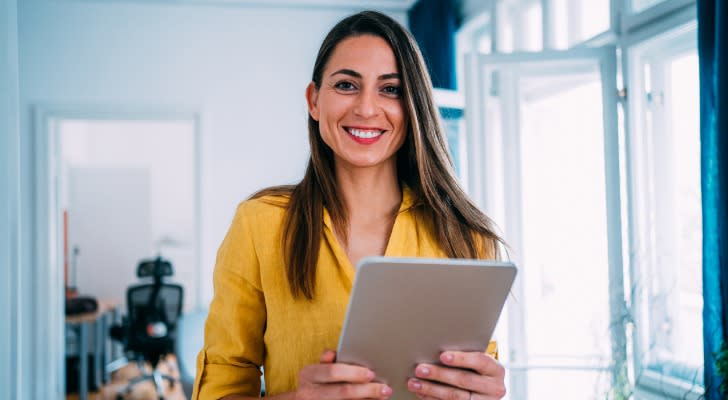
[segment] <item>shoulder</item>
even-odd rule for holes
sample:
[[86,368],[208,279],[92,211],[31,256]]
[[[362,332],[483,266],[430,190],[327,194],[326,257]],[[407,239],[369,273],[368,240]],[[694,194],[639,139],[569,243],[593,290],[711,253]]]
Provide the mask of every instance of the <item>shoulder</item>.
[[285,217],[287,200],[279,196],[260,196],[243,201],[238,204],[233,220],[220,248],[219,254],[231,254],[239,256],[246,254],[268,254],[269,247],[273,251],[279,251],[279,247],[272,248],[280,244],[279,240]]
[[254,226],[267,226],[276,225],[283,219],[291,197],[287,195],[264,195],[259,197],[256,197],[240,202],[237,208],[235,218],[236,222]]

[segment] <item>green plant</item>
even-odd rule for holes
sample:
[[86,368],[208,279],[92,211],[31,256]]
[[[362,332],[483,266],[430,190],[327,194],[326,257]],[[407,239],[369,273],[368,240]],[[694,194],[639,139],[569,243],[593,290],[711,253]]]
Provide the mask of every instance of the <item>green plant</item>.
[[719,388],[720,393],[725,396],[728,396],[728,345],[724,342],[721,347],[720,351],[716,355],[716,369],[718,374],[721,378],[721,382]]

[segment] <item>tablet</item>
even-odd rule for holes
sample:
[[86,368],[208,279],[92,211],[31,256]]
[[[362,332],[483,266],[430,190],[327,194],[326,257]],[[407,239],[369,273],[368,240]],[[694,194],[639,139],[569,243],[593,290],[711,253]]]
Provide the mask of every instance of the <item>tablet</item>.
[[378,375],[374,380],[386,383],[394,390],[391,399],[416,399],[415,395],[407,390],[407,379],[414,376],[415,365],[423,362],[439,364],[439,354],[445,350],[468,351],[485,351],[515,277],[516,269],[512,263],[479,260],[369,257],[359,263],[338,347],[337,362],[359,365],[372,369]]

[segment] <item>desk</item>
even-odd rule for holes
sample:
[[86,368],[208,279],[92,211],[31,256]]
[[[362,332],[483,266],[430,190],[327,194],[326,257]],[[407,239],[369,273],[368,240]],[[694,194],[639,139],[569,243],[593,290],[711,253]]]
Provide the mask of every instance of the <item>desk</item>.
[[[65,321],[66,325],[78,330],[79,344],[78,348],[80,368],[79,375],[79,400],[88,400],[88,347],[89,326],[93,324],[95,337],[94,344],[94,380],[97,387],[101,387],[102,381],[108,381],[108,376],[102,376],[102,372],[105,364],[109,358],[107,342],[109,326],[109,316],[114,322],[118,317],[118,303],[110,300],[97,300],[98,307],[95,312],[66,316]],[[111,357],[116,357],[113,353]]]

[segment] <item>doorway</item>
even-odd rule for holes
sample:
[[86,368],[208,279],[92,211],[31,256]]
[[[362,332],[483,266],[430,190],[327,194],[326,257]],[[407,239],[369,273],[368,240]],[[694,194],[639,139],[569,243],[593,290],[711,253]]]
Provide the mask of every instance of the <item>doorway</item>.
[[200,302],[200,120],[197,111],[142,110],[59,107],[36,107],[34,111],[35,153],[35,218],[34,263],[37,272],[34,276],[37,343],[47,343],[46,350],[37,354],[37,363],[45,370],[38,373],[46,376],[54,397],[65,397],[65,358],[74,348],[73,338],[66,340],[63,308],[65,287],[74,287],[79,294],[115,301],[121,313],[125,313],[125,291],[127,286],[136,282],[136,266],[139,261],[160,255],[174,264],[174,276],[170,279],[184,286],[185,294],[184,310],[194,309]]
[[60,146],[59,195],[58,201],[63,223],[63,257],[65,287],[80,294],[117,301],[123,311],[126,288],[137,282],[136,267],[140,260],[160,256],[171,261],[174,268],[173,280],[185,288],[184,311],[194,308],[198,291],[196,231],[195,122],[188,120],[104,120],[60,118],[55,123]]

